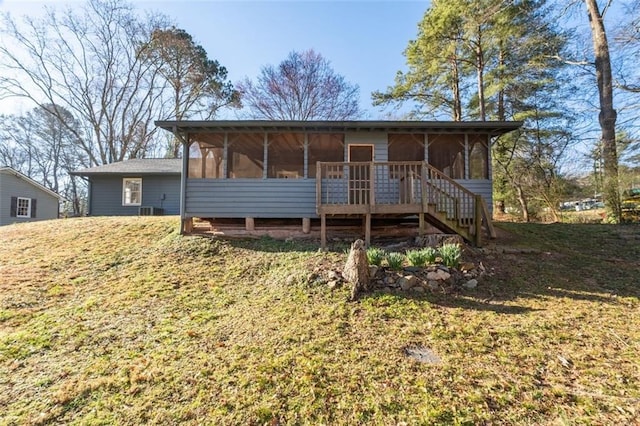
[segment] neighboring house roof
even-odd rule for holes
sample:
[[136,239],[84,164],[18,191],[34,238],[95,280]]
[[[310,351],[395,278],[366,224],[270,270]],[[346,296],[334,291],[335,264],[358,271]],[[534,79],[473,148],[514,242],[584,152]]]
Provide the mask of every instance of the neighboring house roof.
[[64,198],[55,192],[51,190],[39,183],[22,173],[10,167],[6,166],[2,166],[0,169],[0,174],[12,175],[18,178],[23,180],[37,188],[59,199],[59,200]]
[[172,132],[229,132],[272,131],[278,132],[291,131],[324,132],[345,132],[349,131],[358,132],[374,132],[374,131],[403,133],[432,131],[445,133],[468,132],[484,133],[496,136],[518,129],[523,123],[519,121],[291,121],[257,120],[240,120],[218,121],[155,121],[156,126]]
[[159,174],[172,175],[181,175],[182,166],[181,159],[130,159],[105,165],[82,169],[73,172],[70,174],[83,176],[106,175],[155,175]]

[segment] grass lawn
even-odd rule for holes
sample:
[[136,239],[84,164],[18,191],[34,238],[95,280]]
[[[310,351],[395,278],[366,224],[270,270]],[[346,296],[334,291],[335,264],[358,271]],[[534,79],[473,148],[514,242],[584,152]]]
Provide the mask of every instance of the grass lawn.
[[[348,303],[349,289],[308,283],[307,277],[316,268],[342,267],[346,257],[343,246],[330,253],[317,252],[318,243],[279,242],[268,239],[244,241],[214,241],[204,238],[179,236],[177,218],[81,218],[0,227],[0,425],[27,424],[332,424],[534,424],[539,425],[634,424],[640,416],[640,227],[582,224],[499,224],[498,250],[487,253],[468,252],[474,262],[482,261],[489,272],[475,289],[456,294],[370,294]],[[406,347],[426,346],[442,360],[439,364],[422,363],[406,356]],[[528,250],[501,250],[503,246]]]

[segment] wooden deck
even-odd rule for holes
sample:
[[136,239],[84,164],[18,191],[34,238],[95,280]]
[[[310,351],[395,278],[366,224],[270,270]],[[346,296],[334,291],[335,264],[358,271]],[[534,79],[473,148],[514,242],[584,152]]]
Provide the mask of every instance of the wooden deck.
[[482,224],[483,219],[491,235],[492,228],[486,204],[482,197],[473,193],[425,162],[320,162],[317,167],[316,184],[316,210],[321,219],[321,243],[324,248],[326,244],[326,215],[361,215],[364,221],[366,243],[370,244],[372,215],[418,215],[421,234],[427,222],[446,232],[454,232],[477,246],[481,245]]

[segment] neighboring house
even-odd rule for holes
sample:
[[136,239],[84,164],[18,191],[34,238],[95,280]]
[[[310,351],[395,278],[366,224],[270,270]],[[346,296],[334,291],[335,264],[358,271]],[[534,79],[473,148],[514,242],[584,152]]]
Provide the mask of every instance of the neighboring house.
[[308,231],[311,218],[321,218],[321,243],[326,241],[326,217],[362,217],[368,243],[372,216],[419,216],[421,233],[428,222],[443,230],[457,232],[466,239],[478,242],[482,217],[489,223],[490,212],[487,207],[492,205],[492,178],[490,148],[493,138],[521,127],[519,122],[311,121],[157,121],[156,125],[174,134],[183,142],[183,156],[181,188],[181,232],[191,232],[193,218],[245,218],[249,229],[255,218],[301,218],[303,229]]
[[181,159],[132,159],[124,161],[78,170],[71,174],[86,177],[89,183],[88,194],[88,214],[92,216],[156,215],[178,215],[180,211],[180,189]]
[[54,219],[59,218],[59,209],[61,196],[33,180],[27,176],[9,167],[0,167],[0,225],[41,220]]

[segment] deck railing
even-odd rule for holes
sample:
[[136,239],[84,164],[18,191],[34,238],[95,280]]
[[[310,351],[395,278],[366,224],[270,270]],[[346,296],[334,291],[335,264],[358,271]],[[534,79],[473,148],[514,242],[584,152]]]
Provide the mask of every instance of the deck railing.
[[469,226],[473,224],[476,210],[476,195],[426,162],[318,162],[316,171],[317,201],[318,212],[335,207],[347,213],[352,206],[355,213],[365,208],[369,212],[381,212],[394,210],[390,206],[405,206],[404,211],[400,208],[395,211],[418,212],[428,213],[430,208],[448,220],[457,222],[460,226]]

